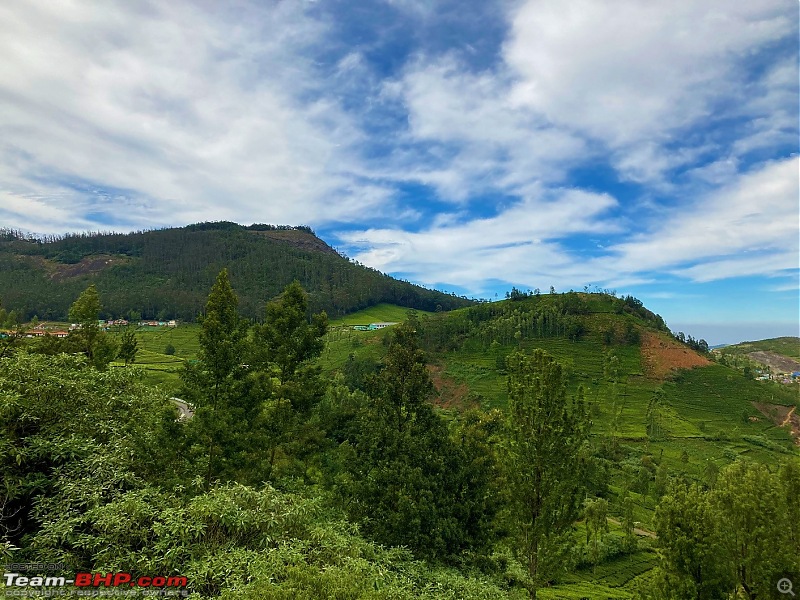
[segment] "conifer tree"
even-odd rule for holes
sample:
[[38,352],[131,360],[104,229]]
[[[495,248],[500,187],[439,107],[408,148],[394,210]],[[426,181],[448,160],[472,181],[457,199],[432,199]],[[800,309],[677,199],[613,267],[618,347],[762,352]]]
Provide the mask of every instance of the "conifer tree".
[[201,328],[199,336],[200,347],[197,364],[187,363],[182,374],[184,397],[197,407],[191,426],[205,452],[205,488],[209,488],[213,479],[220,476],[227,477],[234,467],[231,460],[238,443],[243,441],[241,437],[237,436],[248,408],[237,401],[242,399],[237,389],[244,373],[243,359],[248,327],[237,311],[238,299],[232,288],[227,272],[224,268],[219,274],[208,297],[205,314],[200,318]]
[[395,327],[381,373],[373,379],[369,389],[370,400],[361,415],[354,446],[354,456],[349,465],[349,492],[352,499],[348,506],[351,515],[361,523],[365,533],[382,544],[407,546],[421,556],[442,560],[452,559],[465,549],[479,550],[486,543],[496,509],[496,501],[489,490],[494,467],[487,439],[492,433],[492,419],[469,414],[455,432],[459,442],[452,440],[446,424],[430,403],[435,391],[425,364],[424,353],[418,348],[413,317],[409,322]]
[[530,578],[528,584],[531,598],[535,598],[538,589],[552,580],[567,567],[570,547],[569,530],[579,515],[583,497],[585,463],[590,422],[584,408],[581,395],[569,406],[567,400],[565,376],[561,365],[551,356],[537,348],[531,356],[516,352],[507,359],[509,400],[504,451],[505,475],[510,503],[509,518],[515,552],[526,567]]

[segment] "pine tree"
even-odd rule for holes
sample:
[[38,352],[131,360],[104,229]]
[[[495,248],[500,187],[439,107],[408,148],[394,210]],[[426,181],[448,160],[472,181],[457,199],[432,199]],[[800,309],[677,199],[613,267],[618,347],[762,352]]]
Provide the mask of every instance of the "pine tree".
[[266,309],[266,318],[263,324],[254,328],[254,335],[256,351],[256,359],[264,363],[277,364],[280,382],[284,383],[293,378],[302,364],[319,355],[324,347],[323,337],[327,330],[327,316],[324,311],[313,316],[310,323],[308,317],[308,296],[296,279],[285,288],[279,300],[269,303]]
[[251,386],[250,391],[259,410],[252,422],[252,428],[261,438],[259,452],[267,458],[261,459],[263,476],[268,479],[274,477],[277,459],[300,474],[305,472],[304,464],[317,449],[322,436],[310,423],[311,412],[325,394],[325,384],[319,367],[311,364],[312,360],[321,354],[324,347],[324,336],[327,330],[327,316],[325,312],[309,316],[309,298],[299,282],[294,281],[285,288],[279,299],[267,304],[264,323],[254,326],[248,359]]
[[583,497],[585,461],[590,423],[580,396],[568,406],[564,373],[560,363],[538,348],[531,356],[515,352],[507,359],[509,400],[504,455],[510,510],[509,530],[513,532],[514,551],[528,569],[530,596],[535,599],[538,588],[553,580],[567,565],[570,548],[569,530],[579,515]]
[[206,464],[205,487],[209,488],[213,479],[220,477],[228,478],[235,469],[235,450],[244,440],[238,434],[249,407],[242,405],[239,386],[244,374],[243,359],[248,326],[237,312],[238,299],[231,286],[227,271],[222,269],[208,297],[205,314],[200,318],[201,328],[199,336],[200,347],[197,364],[187,363],[182,373],[184,397],[195,405],[197,409],[191,423],[193,431],[204,451]]
[[489,490],[494,469],[487,439],[493,428],[491,416],[483,419],[468,415],[456,432],[458,444],[451,438],[446,424],[430,403],[435,391],[426,368],[423,352],[418,348],[413,322],[395,327],[382,372],[368,385],[370,400],[359,417],[358,433],[353,441],[354,457],[349,463],[348,508],[352,517],[361,523],[365,533],[380,543],[393,546],[405,545],[423,557],[441,560],[452,558],[465,549],[479,549],[487,540],[496,509],[496,501]]

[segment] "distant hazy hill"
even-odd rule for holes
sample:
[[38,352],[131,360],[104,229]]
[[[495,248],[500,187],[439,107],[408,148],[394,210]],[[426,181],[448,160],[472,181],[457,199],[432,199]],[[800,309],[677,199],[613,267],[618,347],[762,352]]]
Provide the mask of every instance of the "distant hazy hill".
[[763,340],[743,342],[739,344],[724,347],[718,350],[722,355],[735,362],[738,357],[745,356],[756,363],[770,367],[774,373],[788,373],[800,371],[800,337],[781,337]]
[[723,353],[742,354],[748,354],[754,352],[769,352],[787,357],[800,362],[800,338],[796,337],[780,337],[762,340],[743,342],[739,344],[724,346]]
[[27,319],[37,314],[40,319],[64,319],[71,303],[88,284],[96,283],[107,317],[140,313],[142,317],[193,320],[202,309],[214,279],[222,268],[227,268],[240,299],[240,312],[249,317],[261,317],[266,302],[277,295],[291,280],[298,279],[310,295],[312,310],[323,310],[335,317],[383,302],[429,311],[453,309],[470,305],[472,301],[400,281],[342,257],[306,227],[244,226],[233,223],[220,222],[191,225],[186,227],[121,234],[73,234],[37,240],[12,230],[0,230],[0,301],[5,308],[23,310]]

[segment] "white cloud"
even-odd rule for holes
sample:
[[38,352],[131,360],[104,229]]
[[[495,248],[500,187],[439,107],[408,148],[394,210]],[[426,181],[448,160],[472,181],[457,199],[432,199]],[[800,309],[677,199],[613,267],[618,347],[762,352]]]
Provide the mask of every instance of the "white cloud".
[[620,168],[625,169],[626,148],[634,152],[643,142],[659,145],[671,139],[674,132],[715,116],[720,100],[742,100],[747,70],[741,68],[742,62],[767,45],[796,32],[796,10],[784,0],[765,0],[758,2],[731,2],[727,0],[652,2],[645,0],[619,0],[611,3],[586,0],[565,3],[558,0],[528,0],[512,16],[512,34],[505,47],[505,58],[518,79],[512,96],[516,102],[546,116],[552,122],[581,132],[620,151]]
[[473,294],[485,291],[482,286],[489,280],[500,279],[530,286],[575,285],[596,280],[598,273],[582,265],[559,244],[558,240],[571,235],[616,231],[613,221],[604,219],[604,214],[618,203],[611,196],[570,189],[562,189],[529,197],[494,217],[462,221],[441,219],[426,230],[414,233],[393,229],[372,229],[364,231],[343,233],[338,236],[349,245],[363,250],[354,256],[356,260],[386,271],[403,273],[427,284],[444,283],[455,284],[468,288]]
[[[68,190],[74,181],[118,190],[132,202],[130,221],[180,224],[201,219],[303,223],[345,218],[386,199],[388,192],[369,182],[362,188],[353,173],[357,168],[355,145],[363,140],[358,127],[334,101],[318,98],[318,74],[304,50],[324,37],[326,29],[291,2],[262,8],[241,6],[235,15],[226,12],[223,5],[207,10],[183,3],[127,3],[99,6],[76,3],[41,1],[0,7],[0,122],[0,181],[17,197],[37,196],[44,204],[57,205],[43,181],[55,181]],[[72,225],[76,219],[66,219],[59,230]]]
[[[733,161],[755,149],[791,143],[797,134],[796,111],[797,82],[796,55],[783,59],[761,72],[751,64],[760,52],[796,33],[796,10],[781,0],[741,3],[719,0],[698,3],[687,0],[665,3],[644,0],[596,1],[529,0],[509,5],[510,34],[494,67],[477,72],[469,68],[463,50],[436,57],[418,56],[397,79],[384,84],[383,98],[398,102],[409,118],[403,145],[378,170],[387,180],[419,182],[435,188],[441,199],[464,203],[490,192],[521,196],[534,184],[562,185],[573,167],[610,162],[621,179],[638,182],[672,195],[681,192],[667,174],[723,157]],[[738,140],[713,133],[718,123],[736,121]]]
[[401,79],[385,84],[383,96],[401,102],[408,115],[408,133],[402,141],[407,144],[404,151],[396,152],[384,175],[391,179],[410,180],[433,186],[444,200],[463,202],[487,192],[501,192],[523,196],[529,187],[539,182],[557,183],[563,179],[567,170],[588,152],[583,141],[565,130],[554,127],[532,111],[514,105],[508,97],[509,81],[499,72],[470,73],[454,54],[437,59],[418,59],[406,69]]
[[[430,227],[414,234],[397,229],[374,229],[340,234],[341,239],[358,250],[355,259],[385,271],[401,273],[428,284],[445,283],[462,285],[474,293],[484,292],[483,284],[493,279],[530,287],[554,284],[559,288],[579,287],[589,282],[613,288],[627,288],[656,281],[655,273],[666,273],[699,282],[754,275],[778,277],[796,277],[798,262],[798,158],[793,158],[771,163],[731,180],[729,184],[676,210],[671,217],[658,216],[651,224],[637,224],[649,231],[633,234],[620,231],[620,223],[609,218],[607,212],[618,204],[611,196],[564,188],[556,193],[541,191],[491,218],[467,220],[441,217]],[[574,235],[591,234],[630,235],[630,240],[608,246],[603,256],[586,256],[573,249]]]
[[666,270],[698,282],[755,274],[776,274],[787,269],[798,268],[798,236],[800,232],[798,221],[798,169],[800,165],[797,157],[770,163],[752,172],[744,174],[707,196],[685,206],[676,208],[672,217],[651,225],[651,230],[637,235],[631,241],[620,243],[611,248],[611,257],[597,259],[597,263],[608,266],[613,265],[616,270],[630,273]]

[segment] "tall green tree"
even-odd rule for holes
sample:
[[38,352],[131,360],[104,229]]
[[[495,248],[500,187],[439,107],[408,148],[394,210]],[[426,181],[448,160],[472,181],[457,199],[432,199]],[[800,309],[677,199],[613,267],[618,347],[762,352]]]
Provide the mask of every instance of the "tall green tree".
[[538,349],[531,355],[516,352],[507,359],[509,401],[504,448],[505,480],[510,501],[509,515],[514,551],[528,570],[530,597],[535,598],[538,589],[553,579],[567,567],[570,548],[569,531],[580,513],[584,489],[584,474],[590,423],[580,396],[570,404],[567,400],[565,375],[561,365],[551,356]]
[[266,308],[266,317],[263,324],[255,326],[253,333],[256,351],[255,358],[262,363],[271,363],[277,366],[279,380],[282,384],[293,378],[304,363],[319,355],[324,347],[323,337],[327,330],[327,316],[325,312],[313,315],[309,323],[308,310],[308,297],[299,282],[295,280],[284,289],[280,299],[269,303]]
[[[771,472],[765,465],[743,460],[739,460],[721,471],[713,492],[712,501],[718,516],[721,554],[725,557],[729,571],[735,579],[738,593],[751,600],[769,597],[776,584],[776,575],[796,567],[797,558],[791,552],[792,544],[786,493],[778,473]],[[795,505],[799,500],[792,497],[791,502]]]
[[584,506],[584,514],[586,533],[586,544],[589,549],[589,554],[594,568],[600,561],[604,535],[609,532],[608,515],[608,501],[603,498],[596,498],[585,501]]
[[254,395],[260,409],[251,427],[261,435],[260,454],[267,457],[262,470],[267,478],[273,477],[278,462],[302,473],[308,460],[318,449],[321,439],[320,433],[311,422],[311,412],[324,395],[326,387],[319,367],[311,364],[324,348],[324,336],[327,330],[327,315],[323,312],[309,316],[309,297],[298,282],[294,281],[285,288],[280,298],[267,304],[264,322],[253,327],[252,341],[248,357],[250,394]]
[[13,310],[9,312],[0,305],[0,358],[13,354],[20,345],[27,329],[20,324],[17,312]]
[[215,478],[230,478],[235,467],[232,458],[236,448],[243,440],[239,435],[248,407],[237,401],[242,399],[239,385],[244,375],[245,344],[248,330],[248,323],[240,317],[237,310],[238,299],[230,283],[227,270],[223,269],[219,274],[207,300],[205,314],[200,317],[201,330],[199,336],[200,347],[197,364],[187,363],[182,373],[184,397],[198,407],[190,425],[205,454],[205,488],[209,488]]
[[708,492],[696,484],[688,485],[683,482],[672,482],[656,510],[655,523],[658,536],[657,541],[661,562],[658,584],[666,598],[709,600],[723,597],[732,588],[732,577],[723,560],[719,526],[719,515]]
[[666,438],[667,432],[664,423],[664,405],[667,401],[663,390],[659,388],[653,394],[648,404],[646,416],[646,431],[648,438],[652,441],[657,441]]
[[800,572],[800,460],[792,459],[786,461],[781,467],[779,474],[784,494],[784,499],[787,510],[787,520],[789,524],[788,536],[790,545],[787,555],[795,557],[794,565],[790,567],[796,572]]
[[435,391],[425,365],[424,353],[418,348],[414,324],[407,323],[395,327],[382,370],[369,387],[370,400],[357,417],[359,424],[352,445],[352,458],[348,463],[347,506],[352,518],[360,522],[365,533],[382,544],[407,546],[420,556],[441,560],[451,559],[466,549],[479,549],[486,541],[496,508],[488,488],[491,482],[491,454],[487,451],[493,426],[491,417],[467,416],[451,437],[446,424],[430,403]]

